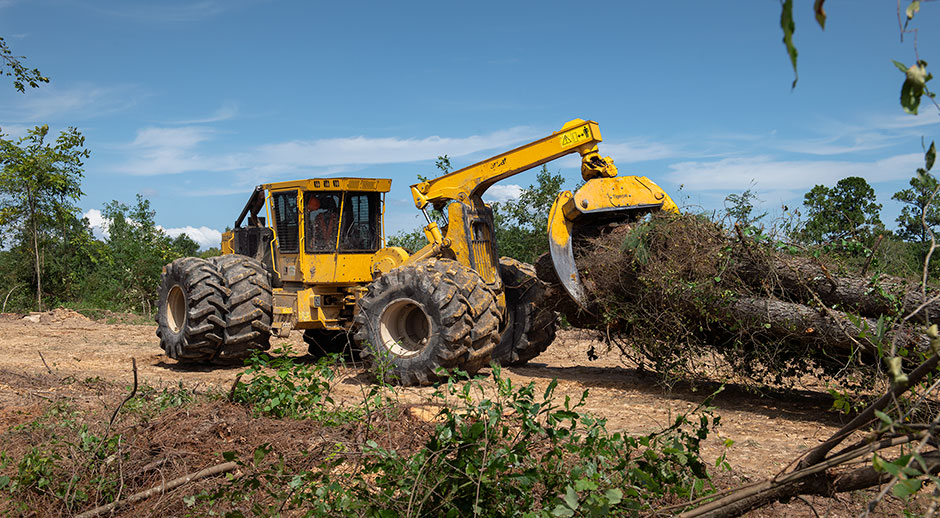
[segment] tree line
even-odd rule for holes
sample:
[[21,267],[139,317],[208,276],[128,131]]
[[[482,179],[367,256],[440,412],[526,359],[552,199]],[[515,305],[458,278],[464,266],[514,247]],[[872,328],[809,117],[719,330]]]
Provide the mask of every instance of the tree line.
[[173,239],[155,224],[155,213],[148,200],[139,195],[132,206],[113,200],[103,208],[106,234],[99,240],[76,204],[82,196],[83,161],[91,154],[84,144],[84,138],[76,128],[68,128],[52,141],[47,125],[30,129],[25,137],[13,140],[0,133],[0,245],[0,299],[4,311],[41,310],[62,305],[151,314],[163,264],[179,257],[197,254],[199,246],[184,233]]

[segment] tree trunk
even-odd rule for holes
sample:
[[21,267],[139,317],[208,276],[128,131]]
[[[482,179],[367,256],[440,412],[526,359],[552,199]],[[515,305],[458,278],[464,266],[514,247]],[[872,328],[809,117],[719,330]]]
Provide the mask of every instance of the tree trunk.
[[35,271],[36,275],[37,289],[36,293],[37,307],[38,311],[43,311],[42,300],[41,262],[40,260],[38,238],[38,230],[36,218],[35,200],[32,191],[28,191],[27,195],[29,210],[30,222],[31,220]]
[[[835,276],[819,262],[812,259],[794,257],[774,258],[767,262],[740,256],[741,262],[737,270],[738,276],[754,286],[768,286],[782,299],[798,302],[812,302],[814,293],[825,304],[831,307],[837,306],[845,311],[876,319],[881,315],[891,315],[901,312],[906,316],[925,302],[919,284],[896,277],[883,275],[867,278],[848,275]],[[934,301],[926,306],[918,316],[918,321],[940,321],[940,301]],[[928,301],[933,295],[928,293]]]

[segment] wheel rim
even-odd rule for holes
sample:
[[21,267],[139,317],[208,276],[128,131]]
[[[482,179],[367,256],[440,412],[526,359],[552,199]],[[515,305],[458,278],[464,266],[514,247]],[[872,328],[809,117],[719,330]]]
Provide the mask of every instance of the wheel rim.
[[396,356],[405,357],[416,355],[426,346],[430,337],[431,325],[430,319],[421,306],[411,299],[399,299],[388,305],[384,310],[380,318],[380,335],[385,349]]
[[167,324],[173,333],[179,333],[185,320],[186,314],[186,307],[185,294],[180,286],[176,285],[170,289],[167,297],[166,306]]

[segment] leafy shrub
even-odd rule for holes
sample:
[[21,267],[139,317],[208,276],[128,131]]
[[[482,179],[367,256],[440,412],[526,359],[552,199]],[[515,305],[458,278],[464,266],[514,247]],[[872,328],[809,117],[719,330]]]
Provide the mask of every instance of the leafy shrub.
[[[534,383],[517,387],[494,366],[493,385],[476,380],[458,385],[452,381],[434,393],[441,406],[435,430],[415,452],[396,451],[368,439],[361,451],[348,451],[352,447],[337,443],[335,452],[319,452],[323,459],[316,469],[292,473],[281,456],[269,461],[270,446],[259,447],[249,461],[238,460],[234,452],[225,453],[227,459],[239,462],[243,475],[233,478],[216,492],[203,494],[200,501],[215,508],[220,504],[245,505],[250,513],[261,516],[286,510],[304,510],[306,515],[355,516],[514,516],[634,515],[667,498],[693,499],[710,488],[709,477],[698,447],[719,420],[701,406],[697,422],[688,415],[679,416],[672,427],[662,432],[636,438],[606,431],[606,421],[580,412],[588,392],[575,402],[568,396],[560,403],[554,393],[558,381],[553,381],[539,398]],[[232,510],[225,516],[242,516],[241,510]]]
[[257,351],[245,361],[249,368],[241,374],[251,377],[248,382],[237,384],[233,396],[233,401],[249,405],[255,413],[280,418],[291,418],[295,419],[312,418],[326,422],[337,423],[355,418],[358,414],[355,409],[347,411],[338,408],[330,395],[332,382],[335,377],[333,366],[337,361],[337,357],[329,356],[322,358],[315,364],[299,363],[287,355],[289,351],[283,347],[274,351],[274,356]]
[[67,420],[62,427],[67,429],[67,435],[60,429],[55,430],[46,442],[31,448],[18,459],[14,459],[4,452],[0,452],[0,469],[6,470],[7,466],[15,466],[15,471],[8,475],[0,476],[0,489],[20,512],[27,512],[26,502],[38,499],[54,502],[54,506],[69,510],[80,504],[110,501],[115,497],[119,486],[119,476],[115,469],[108,468],[117,455],[120,436],[102,437],[89,431],[87,425],[76,426]]

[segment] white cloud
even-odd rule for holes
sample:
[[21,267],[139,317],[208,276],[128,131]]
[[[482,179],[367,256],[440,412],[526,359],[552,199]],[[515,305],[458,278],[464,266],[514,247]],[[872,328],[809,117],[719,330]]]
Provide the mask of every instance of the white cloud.
[[103,216],[102,212],[97,209],[91,209],[83,214],[83,217],[88,219],[91,227],[102,227],[106,226],[107,220]]
[[169,228],[163,229],[166,234],[174,238],[185,233],[203,248],[215,247],[219,247],[221,242],[221,231],[204,226],[197,227],[187,226],[179,228]]
[[514,184],[495,184],[488,189],[484,195],[487,201],[503,202],[516,199],[522,194],[523,189],[521,186]]
[[933,109],[927,109],[917,115],[906,115],[894,114],[887,116],[872,118],[865,123],[871,126],[887,129],[900,129],[917,128],[931,125],[940,124],[940,117],[937,116],[937,112]]
[[199,145],[213,138],[213,130],[200,126],[186,126],[175,128],[150,127],[139,130],[135,140],[125,146],[125,152],[135,157],[114,168],[121,172],[138,175],[156,175],[206,171],[239,171],[253,179],[246,183],[275,174],[283,175],[302,170],[308,173],[312,168],[323,169],[315,173],[328,175],[348,171],[362,165],[403,163],[431,160],[445,153],[454,158],[490,149],[506,147],[533,137],[533,131],[525,127],[517,127],[488,134],[457,138],[432,136],[424,138],[375,138],[360,136],[355,137],[291,141],[260,146],[252,150],[214,156],[198,152]]
[[0,127],[0,134],[1,134],[9,138],[18,138],[25,137],[28,133],[29,130],[33,128],[33,126],[19,125],[8,125],[10,124]]
[[404,163],[433,159],[444,154],[454,157],[463,156],[490,149],[501,148],[532,138],[534,133],[529,127],[515,127],[483,135],[477,135],[461,138],[432,136],[424,138],[372,138],[363,136],[312,140],[299,140],[262,146],[258,150],[260,163],[275,164],[292,166],[325,167],[329,166]]
[[[600,155],[611,157],[616,165],[628,164],[683,156],[684,152],[681,146],[652,141],[645,138],[632,138],[623,140],[605,140],[598,145]],[[556,161],[557,167],[568,168],[580,168],[581,158],[579,154],[573,153]]]
[[226,103],[219,108],[211,115],[205,118],[182,121],[176,121],[175,124],[185,125],[200,124],[205,124],[224,121],[234,118],[238,113],[238,107],[233,103]]
[[138,175],[176,174],[194,171],[224,171],[239,168],[239,161],[235,156],[227,157],[212,157],[199,154],[195,149],[202,143],[212,138],[213,130],[204,127],[189,126],[177,128],[163,128],[151,127],[138,130],[135,140],[125,147],[125,151],[134,157],[128,161],[115,167],[120,172]]
[[729,158],[710,162],[683,162],[670,165],[672,172],[667,174],[668,180],[676,184],[683,184],[688,192],[703,191],[735,191],[754,182],[760,191],[787,190],[803,190],[818,184],[831,185],[848,176],[860,176],[872,183],[905,179],[910,177],[915,169],[923,163],[923,156],[919,154],[903,154],[871,162],[859,162],[824,160],[814,161],[783,161],[764,156]]
[[88,220],[94,237],[101,239],[105,239],[109,236],[108,229],[108,220],[104,218],[102,212],[97,209],[90,209],[81,215]]
[[640,138],[616,142],[610,142],[606,141],[598,145],[602,155],[613,157],[615,164],[641,162],[675,157],[680,154],[681,148],[677,146],[669,145],[659,142],[655,142]]
[[21,122],[30,122],[38,120],[58,120],[94,117],[123,110],[135,104],[137,100],[128,87],[122,86],[104,87],[88,84],[81,84],[65,88],[59,88],[51,84],[39,89],[31,89],[16,102],[0,112],[0,117]]
[[882,149],[894,145],[897,140],[904,138],[900,136],[891,136],[874,132],[864,132],[849,136],[842,136],[814,139],[807,139],[796,141],[785,141],[777,145],[779,149],[795,153],[827,156],[861,152]]

